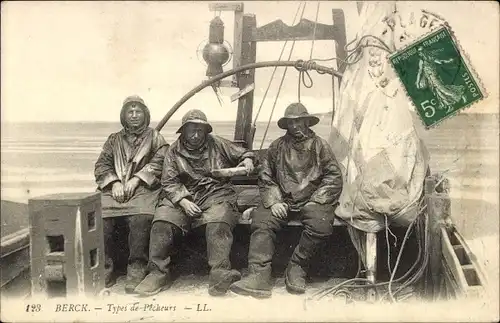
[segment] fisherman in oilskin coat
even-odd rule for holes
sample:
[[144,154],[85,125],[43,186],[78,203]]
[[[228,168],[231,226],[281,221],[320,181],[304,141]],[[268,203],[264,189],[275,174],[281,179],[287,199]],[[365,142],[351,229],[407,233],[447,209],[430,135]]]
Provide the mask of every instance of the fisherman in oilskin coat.
[[147,296],[156,294],[171,284],[170,270],[171,258],[175,250],[174,243],[184,234],[191,230],[205,225],[208,263],[211,268],[208,293],[214,296],[225,294],[231,283],[241,278],[241,274],[236,270],[232,270],[229,257],[233,240],[232,231],[238,220],[236,205],[236,194],[228,179],[211,176],[211,170],[243,166],[249,174],[254,168],[254,154],[230,141],[212,134],[212,128],[203,112],[199,110],[191,110],[182,118],[182,125],[177,132],[181,134],[168,150],[166,155],[162,177],[163,190],[166,196],[160,203],[156,211],[151,232],[149,274],[136,289],[137,293]]
[[160,181],[164,158],[167,147],[165,140],[159,132],[149,127],[150,119],[150,113],[142,98],[135,96],[126,97],[121,110],[120,119],[123,129],[109,136],[95,165],[95,176],[102,198],[103,227],[105,242],[105,281],[108,288],[116,282],[113,260],[116,250],[114,243],[116,222],[123,219],[127,222],[129,229],[128,242],[130,254],[128,259],[127,276],[125,287],[126,292],[132,293],[146,274],[148,258],[149,236],[151,224],[161,189]]
[[309,128],[319,122],[318,118],[309,114],[302,103],[293,103],[285,111],[285,116],[278,121],[278,127],[288,130],[286,134],[271,144],[263,161],[259,176],[259,187],[262,204],[252,213],[251,234],[248,259],[249,265],[249,275],[243,279],[232,284],[230,290],[239,294],[262,298],[271,297],[271,263],[275,248],[276,233],[292,219],[300,219],[304,228],[298,244],[293,253],[285,273],[285,282],[288,291],[292,293],[304,293],[306,288],[306,268],[317,247],[333,232],[334,209],[340,195],[342,186],[342,176],[337,162],[328,143],[317,135]]

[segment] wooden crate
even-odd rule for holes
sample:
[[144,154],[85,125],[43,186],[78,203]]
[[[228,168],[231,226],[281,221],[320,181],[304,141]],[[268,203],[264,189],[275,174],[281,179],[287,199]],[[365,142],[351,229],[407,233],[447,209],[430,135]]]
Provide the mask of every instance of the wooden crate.
[[32,295],[58,296],[81,295],[87,294],[96,295],[104,288],[104,248],[100,193],[72,193],[70,194],[58,194],[39,197],[29,201],[30,226],[31,241],[30,245],[31,265]]

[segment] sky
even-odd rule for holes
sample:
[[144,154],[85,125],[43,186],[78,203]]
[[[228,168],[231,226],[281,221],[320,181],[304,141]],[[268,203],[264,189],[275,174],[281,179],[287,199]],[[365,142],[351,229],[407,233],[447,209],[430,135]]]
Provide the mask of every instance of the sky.
[[[201,1],[191,2],[100,2],[14,2],[4,1],[1,5],[1,121],[117,121],[122,101],[127,95],[136,94],[142,96],[150,108],[153,120],[158,120],[186,93],[204,80],[206,67],[197,54],[198,46],[208,38],[208,26],[215,13],[209,11],[208,2]],[[488,102],[477,108],[469,109],[470,112],[498,112],[499,56],[499,6],[493,2],[420,2],[421,6],[439,14],[448,20],[461,44],[467,53],[489,94]],[[172,117],[179,120],[188,108],[202,108],[211,120],[235,120],[237,103],[230,103],[229,97],[238,89],[223,88],[224,106],[220,106],[209,87],[190,100]],[[279,18],[291,25],[299,2],[271,1],[261,2],[244,2],[245,13],[255,13],[258,27]],[[313,73],[314,88],[301,90],[303,101],[311,112],[328,112],[332,109],[330,77]],[[331,8],[343,9],[346,17],[348,41],[355,36],[359,23],[356,2],[321,1],[318,22],[332,24]],[[297,100],[297,71],[289,68],[273,119],[279,118],[287,104]],[[283,43],[274,42],[257,44],[257,61],[277,60]],[[259,120],[268,120],[283,69],[278,69]],[[269,81],[273,69],[257,70],[255,112],[260,104],[260,98]],[[334,56],[334,44],[327,41],[316,41],[313,58],[327,58]],[[311,42],[297,42],[292,59],[308,59],[311,48]],[[221,17],[225,24],[225,39],[232,41],[233,13],[222,12]],[[303,17],[315,21],[317,1],[309,1]]]

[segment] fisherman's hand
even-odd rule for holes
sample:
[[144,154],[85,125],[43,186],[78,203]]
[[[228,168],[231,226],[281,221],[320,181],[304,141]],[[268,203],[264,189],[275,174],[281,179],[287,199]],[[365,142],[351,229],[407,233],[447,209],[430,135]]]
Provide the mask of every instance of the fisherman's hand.
[[194,203],[185,198],[179,202],[179,204],[183,209],[186,214],[192,217],[197,217],[201,216],[202,212],[202,210]]
[[275,203],[275,204],[271,206],[271,212],[274,217],[281,219],[285,219],[287,218],[287,214],[288,208],[287,204],[283,203]]
[[132,177],[125,185],[124,189],[125,197],[128,199],[130,199],[133,195],[138,186],[139,186],[140,180],[138,177]]
[[246,158],[236,167],[241,167],[241,166],[245,167],[247,174],[247,175],[251,173],[254,169],[254,167],[253,160],[250,158]]
[[113,182],[112,191],[112,195],[115,200],[120,203],[122,203],[124,200],[125,196],[124,187],[122,183],[118,181],[114,183]]

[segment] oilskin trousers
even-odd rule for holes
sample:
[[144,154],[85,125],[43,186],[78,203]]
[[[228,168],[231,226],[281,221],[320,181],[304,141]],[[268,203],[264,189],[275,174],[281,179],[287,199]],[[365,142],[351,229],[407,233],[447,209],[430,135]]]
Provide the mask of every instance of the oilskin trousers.
[[126,221],[129,230],[128,239],[129,253],[127,271],[127,277],[128,281],[134,280],[138,283],[143,279],[146,273],[147,264],[149,259],[148,255],[151,224],[153,217],[152,215],[140,214],[131,216],[106,218],[103,219],[103,224],[105,251],[105,270],[106,284],[109,288],[115,281],[114,274],[115,267],[114,258],[117,249],[115,243],[115,229],[118,220]]
[[292,254],[287,272],[291,268],[299,268],[300,270],[308,266],[309,261],[317,249],[318,245],[325,241],[333,232],[334,211],[334,207],[330,205],[322,205],[314,203],[303,207],[299,212],[289,212],[289,219],[280,219],[273,216],[270,209],[266,209],[262,205],[255,210],[252,216],[251,235],[248,260],[249,264],[249,276],[242,280],[233,284],[231,290],[238,293],[259,297],[267,297],[271,296],[271,283],[270,285],[272,259],[275,251],[276,235],[287,224],[290,219],[295,218],[301,221],[304,226],[299,242]]
[[[239,272],[231,270],[230,255],[233,239],[232,229],[229,224],[220,222],[212,222],[206,224],[205,231],[206,238],[208,263],[210,267],[210,273],[209,292],[211,295],[224,294],[235,279],[239,279]],[[155,221],[152,226],[150,246],[150,261],[148,265],[150,272],[160,272],[170,278],[170,271],[171,259],[176,249],[174,243],[178,241],[182,236],[182,230],[174,224],[164,221]],[[221,285],[227,284],[226,287]]]

